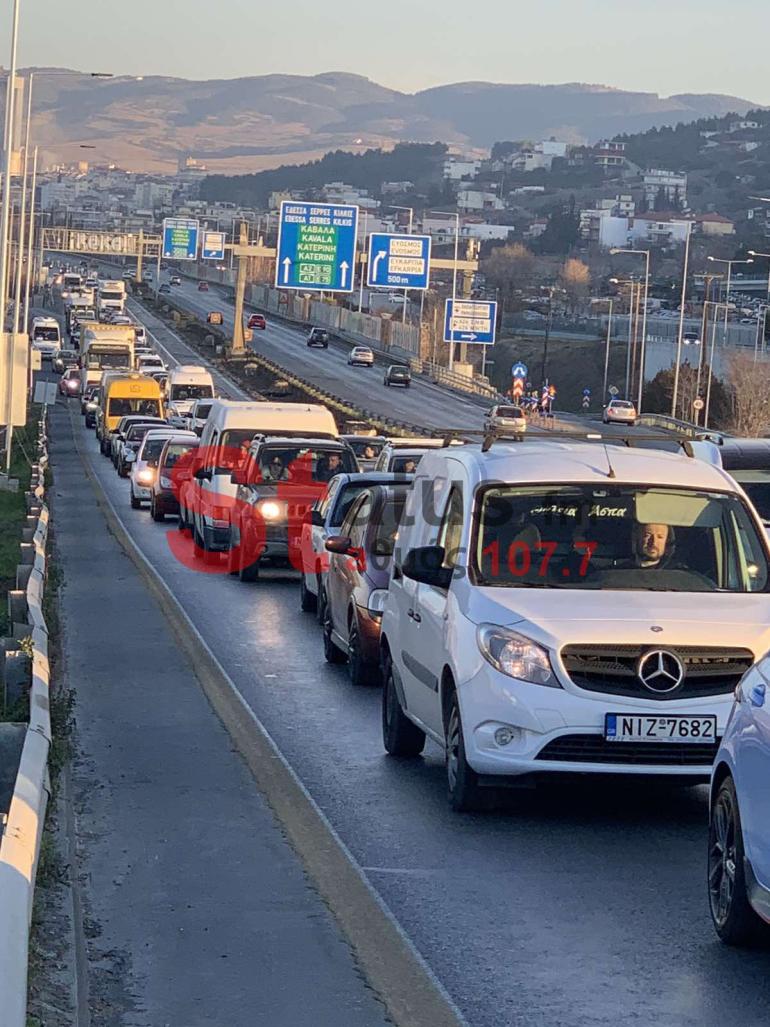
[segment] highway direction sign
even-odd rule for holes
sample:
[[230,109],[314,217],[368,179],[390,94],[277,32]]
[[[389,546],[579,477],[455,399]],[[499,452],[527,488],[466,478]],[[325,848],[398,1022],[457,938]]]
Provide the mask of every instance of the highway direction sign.
[[495,341],[497,302],[456,300],[448,299],[446,302],[444,328],[444,342],[461,342],[485,345],[493,345]]
[[281,288],[309,291],[352,292],[354,285],[357,231],[359,206],[287,201],[282,203],[277,252],[275,285]]
[[217,231],[213,231],[205,230],[203,234],[201,253],[202,259],[209,260],[224,260],[225,254],[225,233]]
[[200,226],[198,221],[193,219],[173,218],[166,218],[163,222],[162,253],[164,258],[183,260],[193,260],[197,257]]
[[368,272],[367,283],[369,287],[427,290],[429,286],[429,276],[431,245],[431,237],[422,235],[401,235],[373,233],[369,237]]

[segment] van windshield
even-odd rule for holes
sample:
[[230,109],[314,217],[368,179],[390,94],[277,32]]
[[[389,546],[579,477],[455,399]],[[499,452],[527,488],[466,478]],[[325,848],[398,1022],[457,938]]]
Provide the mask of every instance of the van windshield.
[[611,486],[577,485],[563,488],[502,486],[489,487],[481,493],[472,564],[477,584],[492,586],[687,592],[753,592],[770,590],[770,575],[764,547],[745,503],[737,495],[626,485]]
[[121,398],[114,397],[109,400],[107,417],[119,417],[134,414],[140,414],[161,417],[161,406],[159,399]]
[[60,338],[60,332],[58,326],[38,326],[33,328],[33,341],[59,342]]
[[170,399],[173,401],[181,401],[213,398],[213,390],[210,385],[194,384],[174,384],[171,389]]

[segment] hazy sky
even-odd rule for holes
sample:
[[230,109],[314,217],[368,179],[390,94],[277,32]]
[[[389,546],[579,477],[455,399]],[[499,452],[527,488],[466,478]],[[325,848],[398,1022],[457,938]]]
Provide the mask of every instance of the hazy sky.
[[[21,64],[68,66],[84,70],[108,70],[118,74],[162,74],[194,78],[218,78],[279,72],[309,74],[332,70],[356,72],[391,87],[410,91],[445,82],[479,79],[503,82],[590,82],[661,93],[720,91],[770,105],[767,38],[770,32],[769,0],[647,0],[634,4],[608,0],[491,0],[476,4],[465,0],[328,0],[281,0],[275,4],[259,0],[22,0]],[[0,62],[7,67],[11,0],[0,0]]]

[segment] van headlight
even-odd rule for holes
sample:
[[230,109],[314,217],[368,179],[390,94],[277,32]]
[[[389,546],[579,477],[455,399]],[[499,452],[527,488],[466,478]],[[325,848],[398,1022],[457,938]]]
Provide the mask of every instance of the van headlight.
[[499,671],[509,677],[528,682],[557,688],[561,687],[553,672],[548,651],[543,647],[525,636],[506,628],[491,624],[481,624],[477,630],[477,640],[480,651],[486,660]]

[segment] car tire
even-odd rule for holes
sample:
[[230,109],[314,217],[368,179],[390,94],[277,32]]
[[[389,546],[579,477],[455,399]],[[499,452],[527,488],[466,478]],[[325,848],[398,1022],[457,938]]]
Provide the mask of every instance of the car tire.
[[327,601],[325,590],[319,575],[319,580],[317,597],[316,614],[318,623],[322,628],[323,626],[325,614],[325,609]]
[[710,910],[715,929],[722,942],[730,946],[743,947],[755,945],[770,937],[770,929],[749,904],[745,873],[745,855],[739,807],[733,778],[728,776],[722,783],[713,802],[710,819],[708,853],[708,876],[707,880]]
[[141,500],[135,497],[132,491],[130,493],[130,504],[132,509],[141,509]]
[[450,699],[446,728],[446,762],[448,797],[452,809],[457,812],[471,812],[479,807],[479,793],[478,776],[467,762],[459,703],[456,693],[453,689]]
[[341,651],[333,641],[331,636],[332,628],[332,621],[330,611],[327,603],[325,607],[325,612],[322,632],[324,656],[327,662],[338,665],[344,663],[347,659],[346,654]]
[[355,687],[363,687],[380,684],[379,666],[365,660],[362,653],[360,631],[355,613],[351,619],[348,636],[348,668],[351,684]]
[[423,752],[426,740],[425,733],[413,723],[404,713],[395,686],[392,665],[388,658],[384,670],[384,681],[382,699],[382,734],[384,748],[390,756],[400,758],[415,758]]
[[117,468],[117,473],[120,478],[124,478],[128,477],[129,472],[127,466],[121,461]]
[[244,565],[240,562],[237,569],[239,581],[246,583],[252,583],[258,581],[260,566],[258,561],[253,563]]
[[165,522],[166,515],[162,508],[153,500],[151,503],[151,515],[153,520],[157,522]]
[[307,587],[304,572],[302,572],[300,580],[300,607],[301,611],[306,613],[315,612],[317,608],[317,598]]
[[102,438],[100,441],[100,451],[103,456],[108,457],[109,455],[109,450],[108,443]]

